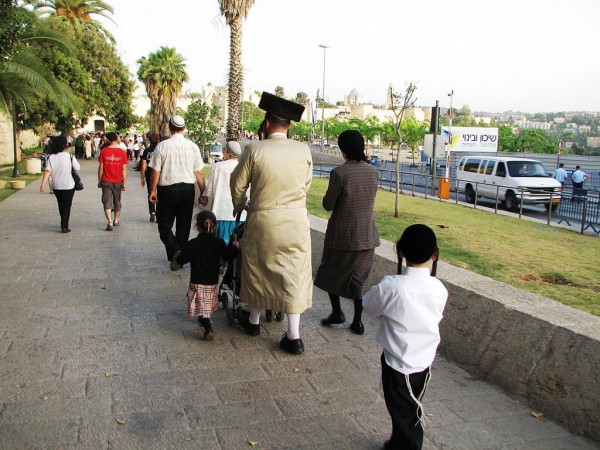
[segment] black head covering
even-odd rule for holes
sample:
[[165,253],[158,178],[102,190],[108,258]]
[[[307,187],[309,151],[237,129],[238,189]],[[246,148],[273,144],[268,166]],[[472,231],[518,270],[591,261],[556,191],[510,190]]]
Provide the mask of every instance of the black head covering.
[[301,105],[271,94],[267,92],[263,92],[258,107],[281,120],[288,121],[293,120],[299,122],[304,111],[305,107]]
[[437,247],[437,242],[435,234],[432,229],[425,225],[421,224],[415,224],[406,228],[396,246],[398,252],[402,252],[407,261],[416,264],[422,264],[429,260],[436,251]]
[[365,146],[364,139],[358,130],[349,129],[341,133],[338,138],[338,145],[340,149],[346,156],[350,160],[363,161],[367,159],[364,153]]

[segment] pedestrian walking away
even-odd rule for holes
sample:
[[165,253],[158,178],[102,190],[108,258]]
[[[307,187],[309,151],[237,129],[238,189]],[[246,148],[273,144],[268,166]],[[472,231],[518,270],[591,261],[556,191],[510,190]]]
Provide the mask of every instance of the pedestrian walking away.
[[120,146],[118,137],[115,132],[110,132],[106,135],[110,145],[103,148],[98,159],[99,163],[98,174],[98,187],[102,189],[102,201],[107,222],[106,231],[112,231],[114,226],[120,226],[121,204],[121,193],[126,190],[127,172],[127,156]]
[[328,293],[332,307],[332,313],[320,322],[326,326],[345,323],[345,317],[340,304],[340,296],[354,300],[354,315],[349,329],[355,334],[364,335],[364,326],[362,322],[362,297],[369,287],[368,282],[374,263],[374,250],[380,243],[374,217],[374,204],[378,186],[378,176],[377,169],[368,163],[364,151],[364,138],[357,130],[346,130],[339,135],[338,144],[346,163],[331,170],[328,188],[323,199],[323,205],[326,210],[333,211],[328,223],[325,235],[322,259],[316,274],[314,284]]
[[[364,296],[363,303],[365,312],[371,316],[381,318],[376,337],[383,350],[381,357],[382,373],[381,378],[385,402],[392,421],[392,433],[390,439],[384,443],[384,449],[421,449],[423,444],[423,422],[426,418],[422,402],[430,376],[431,367],[440,341],[439,325],[449,293],[441,282],[435,277],[439,253],[435,234],[428,226],[417,224],[406,228],[396,246],[398,261],[397,275],[385,276],[379,284],[371,288]],[[407,267],[401,267],[404,259]]]
[[[184,119],[178,115],[173,115],[169,121],[169,129],[171,133],[171,137],[159,143],[156,147],[149,165],[152,170],[150,201],[157,205],[156,213],[160,238],[165,247],[167,258],[171,263],[171,270],[175,271],[181,268],[176,258],[180,251],[186,244],[189,238],[195,198],[194,181],[198,184],[201,196],[205,189],[205,182],[202,170],[204,166],[199,148],[196,144],[184,137],[185,125]],[[175,223],[175,233],[171,230]]]
[[159,134],[152,132],[148,132],[147,137],[151,144],[145,149],[141,157],[140,167],[141,177],[140,183],[142,188],[146,186],[148,194],[147,201],[150,218],[150,222],[156,222],[156,204],[150,200],[151,188],[151,180],[152,170],[149,166],[149,163],[159,141]]
[[211,314],[217,310],[219,301],[218,290],[220,258],[231,261],[236,257],[239,243],[234,241],[228,245],[224,240],[214,235],[216,227],[216,216],[210,211],[204,210],[196,215],[196,228],[199,233],[197,237],[187,242],[184,248],[175,258],[178,264],[182,266],[189,262],[191,266],[190,281],[187,294],[188,306],[188,317],[197,318],[199,323],[204,329],[204,340],[211,340],[215,337],[210,320]]
[[56,136],[51,143],[51,154],[47,159],[40,188],[40,192],[45,192],[45,184],[51,174],[51,189],[57,200],[60,217],[62,233],[70,233],[69,225],[72,203],[75,191],[75,181],[72,175],[72,170],[80,170],[80,165],[76,158],[71,155],[68,151],[67,140],[66,136]]
[[[301,312],[312,306],[312,282],[310,225],[306,205],[306,197],[312,181],[312,157],[307,145],[287,138],[292,120],[299,121],[304,110],[303,106],[268,93],[263,93],[258,107],[266,111],[265,122],[268,139],[249,144],[241,154],[238,165],[231,174],[231,192],[235,211],[248,210],[244,238],[240,241],[241,259],[241,289],[240,296],[249,306],[249,316],[241,315],[240,322],[249,335],[260,334],[260,311],[264,309],[286,313],[288,320],[288,329],[279,344],[287,352],[295,354],[304,352],[304,346],[299,330]],[[247,204],[247,193],[250,185],[253,191]]]
[[230,180],[231,174],[238,164],[238,158],[241,153],[241,148],[239,143],[235,141],[230,141],[226,143],[223,160],[214,164],[209,179],[206,184],[206,189],[201,199],[201,203],[215,214],[217,218],[217,226],[216,235],[224,240],[228,244],[235,227],[246,220],[246,212],[242,211],[239,222],[236,224],[233,211],[233,204],[230,187]]

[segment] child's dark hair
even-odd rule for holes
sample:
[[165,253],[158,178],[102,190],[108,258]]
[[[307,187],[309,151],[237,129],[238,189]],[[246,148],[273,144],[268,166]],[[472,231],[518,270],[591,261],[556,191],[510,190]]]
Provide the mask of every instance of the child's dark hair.
[[435,234],[430,228],[422,224],[415,224],[406,228],[396,245],[396,250],[398,258],[398,264],[397,273],[401,275],[402,269],[402,258],[401,253],[409,262],[417,264],[421,264],[426,262],[433,256],[435,256],[432,266],[431,276],[436,276],[437,268],[437,262],[439,258],[439,251]]
[[210,233],[214,232],[216,227],[216,223],[217,219],[214,213],[208,210],[201,210],[196,216],[195,220],[197,229],[199,232]]

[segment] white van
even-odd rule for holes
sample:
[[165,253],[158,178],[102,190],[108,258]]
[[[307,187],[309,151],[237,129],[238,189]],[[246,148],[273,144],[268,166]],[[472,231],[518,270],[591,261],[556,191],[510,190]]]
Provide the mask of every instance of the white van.
[[504,202],[507,209],[511,211],[518,211],[520,203],[527,204],[543,204],[548,208],[552,196],[552,211],[558,207],[562,185],[548,173],[541,162],[535,160],[510,157],[484,156],[466,156],[461,158],[457,171],[457,175],[459,190],[465,192],[466,201],[473,204],[477,196],[493,199],[497,198]]

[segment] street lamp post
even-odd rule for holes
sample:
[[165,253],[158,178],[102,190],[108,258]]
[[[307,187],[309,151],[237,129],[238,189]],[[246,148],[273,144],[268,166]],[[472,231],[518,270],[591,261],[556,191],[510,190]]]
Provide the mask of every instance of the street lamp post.
[[319,47],[323,49],[323,74],[322,97],[322,121],[321,144],[321,151],[325,150],[324,149],[324,129],[325,125],[324,121],[325,107],[325,80],[326,58],[326,49],[331,47],[320,43]]

